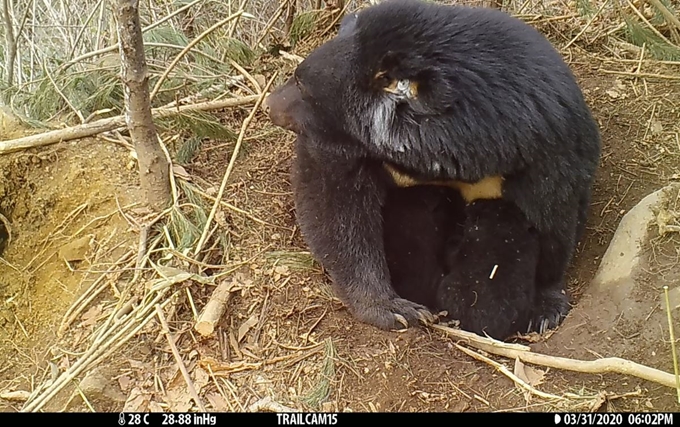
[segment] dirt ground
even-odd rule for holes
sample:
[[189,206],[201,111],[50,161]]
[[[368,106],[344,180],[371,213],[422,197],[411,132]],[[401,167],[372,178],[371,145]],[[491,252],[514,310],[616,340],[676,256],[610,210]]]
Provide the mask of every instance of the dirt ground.
[[[272,126],[260,112],[249,130],[223,198],[237,209],[221,206],[214,222],[221,244],[214,238],[201,262],[185,262],[175,253],[175,266],[205,276],[223,272],[217,283],[203,284],[193,279],[174,284],[163,311],[177,351],[206,410],[218,411],[245,410],[265,397],[288,407],[308,410],[397,411],[532,411],[573,410],[676,411],[676,390],[628,376],[583,374],[533,367],[543,379],[534,385],[544,392],[568,396],[562,402],[525,394],[493,367],[470,357],[454,347],[455,340],[436,330],[411,329],[404,332],[384,332],[355,321],[331,292],[329,281],[312,261],[296,225],[289,181],[293,136]],[[100,138],[77,141],[0,157],[0,213],[9,220],[10,228],[0,238],[0,297],[0,408],[4,411],[21,410],[28,393],[48,386],[90,351],[104,344],[94,338],[120,306],[137,252],[140,231],[134,219],[145,216],[134,203],[140,196],[136,166],[127,147]],[[622,216],[642,198],[677,177],[680,151],[680,86],[678,82],[627,77],[605,71],[633,72],[638,63],[606,59],[575,48],[568,57],[601,126],[604,146],[586,234],[570,270],[569,289],[576,309]],[[184,411],[197,407],[157,317],[152,316],[139,333],[73,379],[41,408],[45,410],[87,411],[152,410]],[[531,345],[534,350],[547,354],[589,360],[610,356],[622,357],[673,373],[668,334],[636,334],[639,325],[605,331],[580,326],[571,316],[555,334]],[[661,285],[672,286],[680,275],[677,264],[678,242],[671,237],[656,240],[649,250],[649,266],[632,303],[650,315],[644,328],[667,331],[664,311],[656,308]],[[206,194],[216,194],[234,147],[233,141],[205,141],[196,157],[181,172]],[[203,338],[192,327],[216,284],[226,280],[236,285],[215,336]],[[243,108],[223,112],[225,122],[237,129],[250,110]],[[643,64],[642,72],[679,75],[677,67]],[[90,301],[69,309],[81,295],[93,295],[92,288],[101,289]],[[514,361],[490,356],[513,371]],[[582,309],[596,317],[600,306]],[[150,283],[140,279],[138,289],[149,289]],[[211,198],[202,197],[208,212],[212,206]]]

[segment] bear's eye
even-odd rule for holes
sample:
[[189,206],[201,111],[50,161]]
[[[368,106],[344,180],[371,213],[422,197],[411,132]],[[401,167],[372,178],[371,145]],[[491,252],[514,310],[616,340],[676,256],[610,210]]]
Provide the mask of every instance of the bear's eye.
[[294,74],[294,78],[296,86],[302,95],[305,96],[307,93],[305,86],[302,84],[300,79],[297,74]]

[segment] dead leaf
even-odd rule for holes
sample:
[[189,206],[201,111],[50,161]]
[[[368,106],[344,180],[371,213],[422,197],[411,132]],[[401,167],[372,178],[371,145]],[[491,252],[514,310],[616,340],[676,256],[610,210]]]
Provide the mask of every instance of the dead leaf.
[[656,220],[659,234],[663,236],[669,233],[676,232],[680,231],[680,227],[676,224],[677,222],[678,214],[674,212],[667,209],[660,209],[656,216]]
[[59,256],[67,262],[81,261],[86,259],[87,254],[90,250],[94,239],[94,235],[87,235],[72,241],[61,247],[59,251]]
[[216,393],[207,393],[205,396],[208,401],[212,407],[213,411],[218,412],[226,412],[230,409],[227,405],[226,401],[220,394]]
[[193,404],[193,400],[191,396],[188,392],[186,388],[186,383],[183,386],[166,390],[165,400],[169,407],[168,409],[172,412],[188,412],[192,408]]
[[94,325],[101,314],[103,309],[101,305],[97,305],[92,307],[80,317],[82,320],[79,326],[84,327],[88,327]]
[[149,412],[157,413],[161,413],[165,412],[165,411],[161,405],[157,402],[153,401],[149,403]]
[[227,227],[227,222],[225,213],[221,210],[219,208],[216,212],[214,217],[215,223],[219,225],[220,227],[225,228]]
[[603,404],[607,401],[606,392],[602,391],[600,391],[597,396],[596,398],[595,398],[590,402],[589,409],[590,412],[595,412],[599,410]]
[[534,387],[538,386],[543,382],[545,375],[545,371],[539,370],[526,365],[517,357],[515,361],[514,373],[517,377],[521,379],[526,383]]
[[621,96],[619,92],[613,89],[611,89],[606,91],[606,94],[610,97],[614,99],[617,99],[621,97]]
[[243,340],[244,336],[248,333],[250,329],[258,323],[258,318],[256,314],[253,314],[250,318],[245,321],[239,328],[237,341],[240,342]]
[[210,381],[210,377],[208,373],[203,369],[197,366],[194,371],[194,384],[196,391],[199,395],[201,391]]
[[126,401],[122,412],[146,412],[149,405],[150,399],[150,395],[139,388],[133,388]]
[[651,124],[650,129],[653,135],[657,135],[663,132],[663,124],[657,121],[652,121]]
[[121,389],[121,390],[126,391],[128,390],[131,384],[131,380],[129,376],[124,375],[118,378],[118,382]]
[[290,275],[289,268],[288,266],[276,266],[274,269],[274,278],[275,282],[280,280],[282,276],[286,277]]
[[260,74],[254,74],[252,76],[256,82],[257,82],[260,87],[260,88],[264,88],[266,85],[266,78],[264,75]]
[[175,176],[189,182],[191,182],[191,176],[181,165],[173,164],[172,167],[172,171]]

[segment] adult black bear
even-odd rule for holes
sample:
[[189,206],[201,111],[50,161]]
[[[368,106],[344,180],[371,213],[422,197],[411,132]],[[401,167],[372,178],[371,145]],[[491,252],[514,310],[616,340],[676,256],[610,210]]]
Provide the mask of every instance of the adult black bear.
[[475,200],[466,206],[458,191],[443,187],[420,186],[402,189],[389,189],[383,210],[385,251],[393,287],[400,296],[438,311],[447,310],[448,317],[459,321],[462,329],[482,335],[486,334],[499,340],[526,331],[533,311],[535,298],[535,278],[539,249],[538,235],[515,204],[502,200]]
[[386,329],[404,322],[432,319],[423,305],[400,298],[393,290],[385,257],[381,211],[388,187],[395,181],[385,174],[385,164],[419,181],[456,180],[470,183],[502,176],[502,198],[516,204],[539,234],[540,250],[537,272],[537,301],[530,329],[539,331],[558,325],[570,308],[564,289],[564,274],[583,229],[589,204],[591,187],[600,154],[600,133],[577,83],[561,56],[541,34],[521,21],[497,10],[438,5],[412,0],[390,0],[364,10],[350,20],[340,34],[311,53],[296,69],[294,77],[269,97],[271,121],[298,134],[293,180],[299,225],[312,252],[327,269],[349,308],[361,320]]

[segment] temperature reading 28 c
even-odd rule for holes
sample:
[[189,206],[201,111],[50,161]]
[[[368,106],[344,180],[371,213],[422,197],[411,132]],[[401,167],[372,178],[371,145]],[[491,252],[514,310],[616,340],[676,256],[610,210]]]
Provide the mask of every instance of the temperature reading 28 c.
[[127,414],[127,420],[126,418],[126,414],[120,412],[118,422],[120,426],[127,425],[149,425],[148,418],[149,414]]

